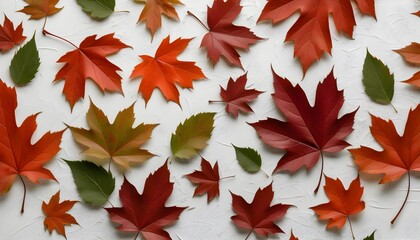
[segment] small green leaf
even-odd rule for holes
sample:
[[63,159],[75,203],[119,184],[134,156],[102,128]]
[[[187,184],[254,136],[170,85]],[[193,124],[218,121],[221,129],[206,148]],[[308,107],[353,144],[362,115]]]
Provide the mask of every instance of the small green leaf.
[[374,235],[376,231],[374,231],[371,235],[364,238],[363,240],[374,240],[374,238],[375,240]]
[[90,17],[96,20],[103,20],[110,16],[114,11],[115,5],[115,0],[77,0],[77,3],[81,6],[82,6],[83,11],[87,13]]
[[208,113],[201,113],[192,116],[186,120],[183,124],[179,124],[176,130],[175,134],[172,134],[171,141],[171,147],[172,153],[175,157],[183,159],[190,159],[197,155],[199,151],[205,148],[213,130],[214,126],[214,119],[215,113]]
[[95,165],[96,164],[86,161],[72,161],[64,160],[69,166],[71,170],[78,191],[80,196],[85,203],[98,207],[102,206],[107,202],[109,197],[114,190],[115,186],[115,179],[110,172],[107,172],[103,167]]
[[23,86],[27,84],[34,79],[40,65],[40,59],[35,40],[35,34],[29,42],[28,42],[16,52],[11,62],[9,69],[11,77],[15,84],[19,86]]
[[392,100],[394,93],[394,75],[390,73],[389,68],[380,60],[374,57],[367,50],[367,53],[364,64],[363,69],[363,82],[366,94],[375,102],[382,104],[390,104]]
[[236,157],[241,167],[246,171],[251,173],[258,172],[261,168],[261,166],[262,162],[261,157],[257,151],[251,148],[241,148],[234,145],[232,145],[234,148],[236,153]]

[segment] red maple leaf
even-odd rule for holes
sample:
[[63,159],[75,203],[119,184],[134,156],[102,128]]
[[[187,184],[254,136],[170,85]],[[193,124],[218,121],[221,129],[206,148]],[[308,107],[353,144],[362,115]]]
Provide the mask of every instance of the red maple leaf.
[[195,171],[192,173],[185,176],[193,183],[199,184],[197,188],[195,189],[194,196],[206,194],[207,192],[207,199],[209,204],[216,196],[219,196],[219,182],[220,180],[218,163],[216,162],[213,168],[208,161],[202,158],[201,165],[202,171]]
[[[395,50],[394,51],[398,53],[403,57],[405,61],[415,66],[420,66],[420,43],[412,42],[411,44],[401,49]],[[418,88],[420,88],[420,71],[418,71],[409,79],[405,81],[403,81],[414,86]]]
[[322,177],[324,161],[322,152],[334,153],[340,151],[350,145],[343,139],[353,131],[352,129],[355,111],[344,115],[337,120],[338,114],[344,102],[343,92],[337,89],[336,81],[332,72],[325,78],[324,82],[319,84],[316,93],[315,105],[312,108],[303,90],[298,84],[294,87],[287,79],[279,77],[273,70],[275,92],[272,96],[277,108],[283,113],[287,120],[287,122],[280,121],[276,119],[270,118],[251,124],[255,129],[264,143],[272,147],[286,150],[287,152],[281,159],[273,171],[286,170],[293,173],[303,166],[310,170],[318,161],[321,156],[322,164],[320,178],[318,185],[314,191],[317,192]]
[[[344,33],[351,38],[353,34],[353,29],[356,24],[353,9],[351,4],[351,0],[268,0],[257,22],[268,20],[274,23],[281,22],[293,15],[296,12],[300,12],[300,16],[288,32],[285,41],[293,42],[295,45],[294,55],[299,59],[302,65],[305,74],[310,65],[321,58],[325,52],[331,55],[331,50],[332,46],[331,37],[329,26],[329,14],[333,14],[333,19],[337,30]],[[362,13],[375,17],[374,0],[354,0]]]
[[108,212],[112,221],[119,224],[118,229],[127,232],[134,232],[141,233],[144,238],[148,240],[171,240],[170,235],[162,228],[177,221],[180,215],[185,208],[179,207],[166,207],[165,203],[170,196],[173,190],[173,183],[169,182],[170,174],[166,163],[154,173],[149,175],[145,183],[143,193],[140,195],[135,188],[125,177],[119,194],[123,207],[105,208]]
[[272,183],[263,189],[258,189],[251,203],[247,203],[243,197],[231,193],[232,197],[232,207],[237,214],[231,217],[232,221],[240,228],[251,230],[248,236],[254,231],[258,235],[264,237],[268,237],[269,234],[284,233],[274,222],[281,219],[286,213],[289,207],[294,205],[282,204],[277,204],[270,206],[273,196]]
[[21,44],[26,38],[26,36],[23,36],[23,30],[22,23],[20,23],[14,30],[14,26],[12,22],[8,19],[6,15],[4,15],[4,21],[3,25],[0,25],[0,52],[5,52],[9,50],[15,46]]
[[212,7],[208,7],[207,12],[207,28],[196,16],[189,12],[188,13],[196,18],[209,32],[203,37],[200,47],[204,47],[207,49],[208,57],[214,65],[218,62],[221,56],[225,57],[229,64],[238,66],[243,68],[240,60],[240,56],[236,49],[247,50],[249,46],[257,41],[262,39],[254,34],[249,28],[242,26],[237,26],[232,23],[238,16],[242,8],[240,5],[240,0],[231,0],[227,1],[221,0],[214,0]]
[[[235,81],[230,77],[226,90],[221,87],[220,97],[221,96],[224,102],[226,102],[226,112],[231,114],[235,117],[238,117],[239,110],[244,113],[254,112],[248,104],[257,98],[257,96],[264,92],[253,89],[244,89],[247,82],[247,76],[248,75],[244,74]],[[217,101],[208,101],[211,102],[219,102]]]

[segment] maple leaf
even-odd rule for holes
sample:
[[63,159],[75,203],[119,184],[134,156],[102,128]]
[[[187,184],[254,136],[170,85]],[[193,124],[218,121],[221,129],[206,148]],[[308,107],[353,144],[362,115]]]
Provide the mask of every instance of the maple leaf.
[[[229,79],[228,84],[226,89],[221,87],[220,95],[224,102],[226,102],[226,112],[231,114],[235,117],[238,117],[238,113],[241,112],[245,113],[254,112],[248,104],[257,98],[257,96],[264,92],[253,89],[244,89],[247,81],[247,76],[248,75],[244,74],[235,81],[231,78]],[[211,102],[219,102],[217,101],[208,101]]]
[[84,154],[90,160],[100,165],[104,163],[114,161],[121,169],[125,170],[129,168],[131,164],[144,162],[155,155],[147,151],[138,147],[149,140],[152,133],[157,124],[141,124],[136,127],[132,127],[135,121],[134,114],[134,104],[118,113],[112,125],[103,112],[103,111],[96,107],[91,100],[91,104],[86,116],[90,130],[86,130],[81,128],[69,127],[76,142],[85,148]]
[[139,87],[139,92],[141,92],[146,104],[149,100],[154,89],[155,88],[159,88],[168,101],[173,101],[179,105],[179,93],[175,85],[177,83],[184,88],[193,88],[193,81],[204,78],[205,77],[200,68],[196,66],[194,62],[182,61],[178,60],[177,57],[187,46],[191,39],[183,39],[179,38],[171,43],[168,35],[161,43],[156,52],[155,56],[153,57],[146,55],[140,55],[143,61],[134,68],[130,78],[143,77]]
[[40,19],[54,14],[60,11],[63,8],[57,8],[56,5],[59,1],[60,0],[25,0],[25,1],[28,5],[26,6],[22,9],[17,12],[19,12],[26,13],[24,14],[30,15],[30,19]]
[[82,41],[79,47],[64,39],[45,30],[42,33],[57,37],[68,42],[76,48],[76,50],[71,51],[62,56],[57,62],[64,63],[65,64],[56,75],[54,81],[65,80],[63,92],[65,95],[67,100],[73,109],[74,103],[85,96],[85,82],[87,78],[92,79],[100,88],[103,92],[108,91],[122,93],[121,81],[122,77],[115,72],[121,70],[121,69],[106,59],[106,56],[119,52],[121,49],[131,47],[121,42],[118,38],[114,38],[114,34],[109,34],[96,39],[96,35],[89,36]]
[[345,189],[340,179],[335,180],[326,176],[325,175],[326,183],[324,189],[326,194],[330,200],[329,202],[312,207],[311,208],[318,216],[319,220],[329,220],[327,225],[327,229],[335,227],[341,229],[348,219],[352,234],[354,240],[355,239],[351,223],[349,216],[356,214],[362,211],[365,207],[365,203],[361,199],[364,189],[361,185],[359,177],[353,180],[348,189]]
[[220,180],[218,164],[217,161],[212,168],[211,164],[202,157],[201,165],[202,171],[195,171],[192,173],[185,176],[193,183],[199,184],[197,188],[195,189],[194,196],[206,194],[207,192],[207,200],[209,204],[215,197],[220,196],[219,187],[219,182]]
[[291,230],[291,235],[289,240],[299,240],[299,238],[295,237],[292,231]]
[[17,45],[20,45],[26,38],[27,37],[23,35],[23,30],[22,23],[19,24],[15,29],[13,24],[5,14],[4,17],[4,21],[3,25],[0,25],[0,52],[5,52]]
[[145,183],[143,193],[140,195],[135,188],[125,177],[119,194],[123,207],[104,208],[108,211],[111,220],[118,224],[118,230],[129,232],[134,232],[141,233],[146,240],[158,239],[161,240],[171,240],[170,235],[162,229],[168,225],[172,224],[178,220],[180,214],[186,209],[182,207],[166,207],[165,203],[170,196],[173,190],[173,183],[169,182],[170,174],[166,161],[163,166],[158,169],[155,173],[149,175]]
[[173,19],[178,21],[179,19],[178,15],[173,5],[182,4],[179,0],[134,0],[134,2],[141,3],[145,3],[145,6],[142,11],[139,17],[138,22],[145,21],[147,27],[151,33],[152,39],[157,29],[161,27],[161,14],[165,14],[168,18]]
[[50,161],[57,153],[60,149],[60,144],[63,131],[53,133],[47,132],[35,143],[31,144],[32,137],[37,126],[36,121],[37,114],[27,117],[23,122],[19,128],[16,123],[15,111],[17,104],[16,89],[7,87],[5,83],[0,80],[0,172],[0,194],[8,193],[17,176],[21,180],[24,187],[24,194],[21,211],[23,214],[26,194],[26,186],[23,177],[24,176],[32,182],[38,184],[41,178],[52,180],[56,179],[50,171],[42,166]]
[[222,55],[227,60],[230,65],[235,65],[243,68],[240,60],[240,56],[237,49],[245,50],[249,49],[249,46],[257,41],[262,39],[254,34],[249,28],[242,26],[237,26],[232,23],[238,16],[242,8],[240,5],[240,0],[231,0],[227,1],[221,0],[214,0],[212,7],[208,7],[207,12],[207,27],[194,15],[190,12],[187,13],[193,16],[207,29],[208,33],[205,34],[202,40],[200,47],[205,47],[207,50],[207,55],[213,64],[214,66],[218,61]]
[[343,91],[339,91],[332,71],[317,88],[315,103],[312,108],[309,103],[305,93],[299,85],[293,86],[287,79],[279,77],[273,70],[275,92],[272,96],[277,107],[284,115],[288,121],[286,122],[271,118],[250,124],[257,132],[263,142],[272,147],[286,150],[287,152],[280,160],[273,172],[274,173],[280,170],[286,170],[292,173],[305,166],[309,170],[318,162],[320,157],[322,162],[321,172],[318,185],[315,189],[315,193],[318,190],[322,176],[324,163],[323,152],[334,153],[340,151],[350,145],[343,139],[353,131],[352,129],[355,112],[348,113],[337,119],[340,110],[344,102]]
[[55,230],[66,238],[65,225],[78,224],[74,217],[67,213],[78,201],[72,201],[66,200],[62,202],[59,202],[60,196],[60,190],[54,195],[53,195],[48,203],[42,202],[42,209],[45,216],[44,223],[46,229],[51,233]]
[[232,206],[237,215],[231,217],[232,221],[240,228],[251,230],[248,236],[254,231],[258,235],[264,237],[268,237],[269,234],[284,233],[274,222],[282,218],[286,213],[289,207],[294,205],[282,204],[277,204],[270,206],[274,193],[272,189],[272,182],[268,186],[262,189],[258,189],[251,203],[247,203],[243,197],[231,193],[232,197]]
[[[308,68],[317,60],[321,59],[324,53],[331,54],[332,43],[329,25],[329,14],[332,14],[336,29],[340,32],[344,32],[348,37],[352,38],[353,33],[353,29],[356,24],[354,14],[350,0],[268,0],[257,22],[268,20],[275,24],[283,21],[291,16],[296,12],[300,12],[300,16],[288,32],[285,41],[292,42],[295,44],[294,55],[299,59],[305,75]],[[376,17],[375,14],[374,0],[354,0],[362,13]]]
[[399,136],[392,121],[387,121],[371,115],[372,123],[370,130],[376,141],[382,146],[383,150],[379,151],[363,146],[357,149],[351,149],[349,150],[353,157],[356,164],[361,172],[372,174],[383,174],[380,184],[386,183],[398,180],[404,175],[408,174],[408,185],[406,197],[398,213],[390,223],[394,223],[405,205],[410,192],[410,171],[420,172],[420,166],[420,108],[418,104],[415,109],[409,111],[403,136]]
[[[411,44],[401,49],[395,50],[394,51],[398,53],[403,57],[405,61],[415,66],[420,66],[420,44],[415,42],[412,42]],[[420,71],[416,72],[411,78],[405,81],[405,82],[410,84],[416,87],[420,88]]]

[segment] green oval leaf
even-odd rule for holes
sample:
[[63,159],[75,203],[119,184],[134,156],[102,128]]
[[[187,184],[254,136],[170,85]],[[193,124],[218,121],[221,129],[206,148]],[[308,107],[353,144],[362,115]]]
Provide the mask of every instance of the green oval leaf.
[[246,171],[252,173],[258,172],[261,168],[261,166],[262,162],[261,157],[257,151],[251,148],[243,148],[232,145],[235,149],[236,157],[238,161],[240,166]]
[[30,82],[34,79],[40,65],[40,59],[35,40],[35,34],[29,42],[28,42],[16,52],[11,62],[9,69],[11,77],[15,84],[19,86],[24,86]]
[[102,167],[90,162],[86,161],[72,161],[64,160],[69,166],[71,170],[78,191],[80,196],[85,203],[98,207],[102,206],[107,202],[109,197],[114,190],[115,186],[115,179],[110,172],[108,172]]
[[87,13],[92,19],[99,20],[103,20],[110,16],[114,11],[115,5],[115,0],[77,0],[77,3],[82,7],[83,11]]

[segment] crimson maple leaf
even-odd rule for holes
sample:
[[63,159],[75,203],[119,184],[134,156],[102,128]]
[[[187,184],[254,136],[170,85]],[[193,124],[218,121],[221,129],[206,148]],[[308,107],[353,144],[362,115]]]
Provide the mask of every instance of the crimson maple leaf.
[[303,166],[310,170],[318,161],[321,156],[322,166],[318,185],[314,191],[317,192],[322,177],[324,161],[322,152],[334,153],[340,151],[350,145],[343,139],[353,131],[352,129],[355,112],[348,113],[337,119],[340,110],[344,102],[343,91],[337,89],[336,81],[332,72],[325,78],[324,82],[319,84],[316,91],[315,105],[311,107],[304,91],[299,85],[293,86],[287,79],[279,77],[273,70],[275,92],[272,96],[277,108],[283,113],[287,120],[287,122],[280,121],[276,119],[270,118],[251,124],[255,129],[263,142],[272,147],[286,150],[287,152],[280,160],[273,172],[281,170],[286,170],[293,173]]
[[[322,57],[324,53],[331,54],[331,50],[332,46],[331,37],[329,26],[329,14],[333,14],[333,19],[336,27],[339,32],[343,32],[351,38],[353,34],[353,29],[356,24],[354,14],[350,0],[268,0],[257,22],[268,20],[275,24],[283,21],[291,16],[296,12],[300,12],[300,16],[288,32],[285,41],[293,42],[295,45],[294,55],[299,59],[302,65],[304,74],[314,62]],[[354,0],[362,13],[375,17],[374,0]]]
[[20,23],[14,30],[14,26],[13,24],[5,14],[4,17],[4,21],[3,25],[0,25],[0,52],[5,52],[9,50],[15,46],[21,44],[26,38],[27,37],[23,35],[23,30],[22,23]]
[[189,12],[188,13],[196,18],[209,32],[203,37],[200,47],[204,47],[207,49],[208,57],[214,65],[218,62],[222,55],[231,65],[235,65],[243,68],[240,60],[240,56],[236,49],[248,50],[251,44],[253,44],[257,41],[262,39],[254,34],[249,28],[242,26],[237,26],[232,23],[238,16],[242,8],[240,5],[240,0],[231,0],[227,1],[221,0],[214,0],[212,7],[208,7],[207,12],[207,28],[196,16]]
[[284,233],[274,222],[282,218],[286,213],[289,207],[294,205],[282,204],[277,204],[270,206],[274,193],[272,189],[272,183],[263,189],[258,189],[251,203],[247,203],[243,197],[231,193],[232,197],[232,207],[237,214],[231,217],[232,221],[240,228],[251,230],[248,236],[254,231],[258,235],[264,237],[268,237],[269,234]]
[[195,171],[192,173],[185,176],[193,183],[199,184],[197,188],[195,189],[194,196],[201,195],[207,193],[207,199],[209,204],[216,196],[219,196],[219,182],[220,180],[218,164],[216,161],[213,168],[208,161],[202,158],[201,165],[202,171]]
[[186,209],[182,207],[166,207],[165,203],[170,196],[173,190],[173,183],[169,182],[170,174],[166,163],[154,173],[149,175],[145,183],[143,193],[140,195],[135,188],[125,177],[119,194],[123,207],[105,208],[108,212],[112,221],[119,224],[118,229],[127,232],[134,232],[141,233],[146,240],[171,240],[170,235],[162,228],[173,223],[178,219],[180,214]]

